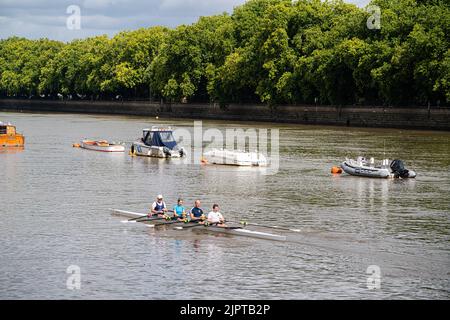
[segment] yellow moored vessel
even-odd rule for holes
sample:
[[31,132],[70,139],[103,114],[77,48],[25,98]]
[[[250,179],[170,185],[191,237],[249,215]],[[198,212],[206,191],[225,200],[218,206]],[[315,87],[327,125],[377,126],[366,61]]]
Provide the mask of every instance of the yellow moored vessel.
[[23,135],[16,132],[16,127],[10,124],[11,123],[5,124],[7,123],[0,122],[0,147],[23,147],[24,145],[24,141],[25,139]]

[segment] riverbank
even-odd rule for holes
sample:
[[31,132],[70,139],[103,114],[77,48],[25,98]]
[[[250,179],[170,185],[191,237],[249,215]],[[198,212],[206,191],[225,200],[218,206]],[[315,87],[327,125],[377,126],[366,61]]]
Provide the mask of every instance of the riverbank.
[[299,106],[282,106],[270,107],[263,105],[244,105],[232,104],[223,109],[217,104],[164,104],[141,101],[72,101],[0,99],[0,110],[21,112],[25,111],[40,112],[38,111],[51,112],[136,115],[143,116],[156,116],[176,118],[186,118],[243,121],[255,121],[284,123],[331,125],[358,127],[401,128],[414,129],[441,130],[450,131],[450,109],[426,108],[395,108],[373,107],[347,106],[343,107],[303,105]]

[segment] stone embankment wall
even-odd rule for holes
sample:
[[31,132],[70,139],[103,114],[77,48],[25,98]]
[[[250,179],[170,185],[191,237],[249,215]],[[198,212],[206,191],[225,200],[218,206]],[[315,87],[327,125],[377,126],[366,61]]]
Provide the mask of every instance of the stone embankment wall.
[[450,109],[444,108],[394,108],[349,106],[343,107],[302,105],[298,106],[282,106],[270,107],[263,105],[242,105],[232,104],[223,109],[216,104],[163,104],[138,101],[67,101],[0,99],[0,110],[8,111],[85,113],[135,115],[146,116],[159,116],[177,118],[210,119],[241,121],[258,121],[284,123],[334,125],[360,127],[405,128],[417,129],[440,130],[450,131]]

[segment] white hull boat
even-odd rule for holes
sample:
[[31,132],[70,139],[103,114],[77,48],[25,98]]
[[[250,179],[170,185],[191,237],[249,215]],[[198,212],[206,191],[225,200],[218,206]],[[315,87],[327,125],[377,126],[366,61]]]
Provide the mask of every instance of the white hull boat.
[[184,149],[179,147],[174,139],[173,134],[171,128],[164,128],[154,127],[151,129],[143,129],[143,137],[137,141],[134,142],[131,147],[131,155],[150,157],[161,158],[180,158],[186,155]]
[[264,155],[257,152],[249,152],[233,150],[214,149],[203,154],[203,158],[204,162],[212,164],[222,165],[245,166],[267,166],[268,164],[267,158]]
[[125,146],[121,144],[113,143],[109,143],[108,141],[104,140],[99,141],[87,140],[83,140],[80,145],[81,148],[94,151],[105,152],[124,152],[125,150]]
[[137,141],[133,143],[131,152],[135,155],[140,156],[160,158],[180,158],[183,156],[178,152],[172,152],[174,151],[166,148],[167,147],[149,146],[139,141]]
[[358,157],[358,160],[351,159],[347,159],[341,164],[341,168],[348,174],[356,176],[378,178],[415,178],[417,174],[413,171],[405,169],[402,160],[395,160],[391,162],[388,160],[383,160],[381,165],[376,166],[372,157],[369,162],[365,157]]

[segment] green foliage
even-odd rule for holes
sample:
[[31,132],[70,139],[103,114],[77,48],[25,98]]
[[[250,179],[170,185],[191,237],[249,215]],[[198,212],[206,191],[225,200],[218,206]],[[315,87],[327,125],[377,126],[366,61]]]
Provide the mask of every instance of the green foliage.
[[366,23],[371,13],[341,0],[250,0],[235,9],[233,13],[200,18],[196,23],[175,28],[154,27],[122,32],[111,38],[101,36],[64,43],[43,39],[35,41],[14,37],[0,41],[0,95],[7,96],[58,95],[85,95],[97,98],[106,98],[115,96],[165,98],[171,101],[217,101],[222,104],[233,102],[262,102],[269,105],[319,102],[323,104],[389,104],[394,105],[435,103],[448,104],[450,100],[450,51],[448,37],[450,33],[450,7],[447,0],[373,0],[371,4],[381,8],[381,30],[368,30]]
[[26,96],[37,95],[40,79],[39,79],[41,71],[44,67],[56,54],[62,47],[61,43],[44,39],[33,41],[22,38],[13,37],[5,40],[0,40],[0,91],[7,95],[14,96],[22,95]]

